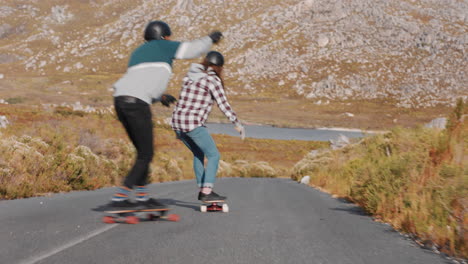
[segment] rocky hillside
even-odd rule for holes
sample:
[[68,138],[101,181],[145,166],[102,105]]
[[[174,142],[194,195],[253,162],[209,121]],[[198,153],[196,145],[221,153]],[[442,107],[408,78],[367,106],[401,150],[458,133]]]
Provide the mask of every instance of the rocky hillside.
[[[205,35],[215,28],[225,33],[225,41],[216,48],[227,55],[226,81],[234,93],[264,93],[303,97],[312,101],[360,99],[386,99],[399,107],[425,107],[453,104],[457,97],[467,97],[468,0],[281,0],[244,0],[234,1],[212,0],[167,0],[163,1],[145,0],[128,1],[118,0],[7,0],[0,3],[0,79],[19,74],[36,75],[99,74],[124,73],[129,52],[142,41],[142,31],[147,22],[154,19],[165,20],[172,26],[174,40],[188,40]],[[189,62],[179,62],[176,66],[175,79],[178,84]]]

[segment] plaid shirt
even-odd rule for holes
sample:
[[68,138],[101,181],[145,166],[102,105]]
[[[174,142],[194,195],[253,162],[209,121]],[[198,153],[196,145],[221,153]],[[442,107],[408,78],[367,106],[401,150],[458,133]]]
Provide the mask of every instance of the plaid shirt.
[[172,119],[172,129],[184,132],[188,132],[200,126],[204,126],[215,100],[219,108],[231,122],[237,125],[241,125],[235,113],[228,102],[220,79],[215,72],[209,69],[205,76],[195,81],[187,76],[183,79],[183,86],[176,106],[173,112]]

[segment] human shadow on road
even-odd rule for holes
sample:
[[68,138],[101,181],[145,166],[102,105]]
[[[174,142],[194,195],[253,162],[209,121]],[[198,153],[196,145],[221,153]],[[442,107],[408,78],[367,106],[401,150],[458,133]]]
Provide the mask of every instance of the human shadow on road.
[[[180,207],[190,208],[194,210],[198,211],[200,207],[200,205],[196,203],[183,201],[173,199],[169,199],[161,198],[156,200],[171,207],[173,206]],[[91,209],[92,211],[101,212],[107,211],[109,207],[108,204],[103,204],[105,205],[100,205],[96,207]]]
[[372,216],[362,208],[357,205],[346,199],[340,198],[337,199],[341,204],[342,205],[334,208],[330,208],[331,210],[338,211],[342,211],[347,212],[354,215],[365,216]]
[[331,210],[338,211],[342,211],[347,212],[354,215],[365,216],[372,216],[369,214],[363,209],[357,206],[353,206],[348,208],[343,207],[331,208]]
[[200,204],[192,202],[189,202],[172,199],[166,199],[162,198],[157,200],[161,202],[170,206],[189,208],[190,208],[196,211],[199,211],[200,205]]
[[93,208],[90,210],[97,212],[103,212],[107,210],[108,206],[107,204],[103,204],[105,205],[100,205],[95,208]]

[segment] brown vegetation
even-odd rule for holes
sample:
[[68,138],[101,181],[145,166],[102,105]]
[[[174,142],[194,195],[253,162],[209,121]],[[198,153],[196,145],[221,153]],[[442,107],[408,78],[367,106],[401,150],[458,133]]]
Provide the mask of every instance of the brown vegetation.
[[[119,185],[133,162],[135,152],[121,125],[112,114],[91,114],[64,107],[57,107],[49,111],[38,108],[15,105],[0,105],[0,114],[8,117],[11,125],[0,131],[0,199],[12,199],[40,195],[46,193],[99,188],[105,186]],[[309,150],[327,145],[326,143],[251,139],[243,141],[239,138],[221,135],[213,135],[221,153],[222,163],[219,176],[242,177],[281,177],[286,175],[289,168],[306,154]],[[156,155],[151,165],[151,182],[160,182],[193,178],[192,163],[192,154],[175,136],[171,128],[156,117],[154,125]]]
[[468,158],[467,154],[468,130],[468,121],[462,117],[468,113],[468,107],[461,99],[450,118],[446,129],[441,131],[425,128],[408,129],[396,128],[385,134],[364,139],[360,143],[335,151],[325,151],[316,155],[308,155],[294,167],[292,178],[297,180],[304,175],[310,175],[312,185],[322,188],[334,194],[355,202],[376,218],[391,224],[397,229],[409,234],[426,247],[460,257],[468,257],[468,238],[467,234],[468,224]]

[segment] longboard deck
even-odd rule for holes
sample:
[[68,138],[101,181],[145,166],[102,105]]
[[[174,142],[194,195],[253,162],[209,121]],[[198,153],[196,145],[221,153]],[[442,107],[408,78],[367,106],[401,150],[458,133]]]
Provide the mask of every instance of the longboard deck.
[[134,209],[116,210],[110,210],[104,211],[105,213],[114,214],[130,213],[137,212],[154,212],[163,211],[167,211],[172,210],[169,208],[156,208],[152,209]]
[[214,200],[210,201],[202,201],[202,203],[207,204],[222,203],[226,203],[226,201],[224,200]]
[[[133,209],[108,211],[104,211],[107,215],[102,218],[103,223],[119,223],[136,224],[140,222],[140,219],[145,219],[151,221],[159,219],[165,219],[169,221],[173,221],[176,222],[180,220],[180,216],[176,214],[166,214],[171,208],[158,208],[150,209]],[[142,218],[137,216],[146,213],[146,218]],[[158,214],[152,214],[156,212]]]

